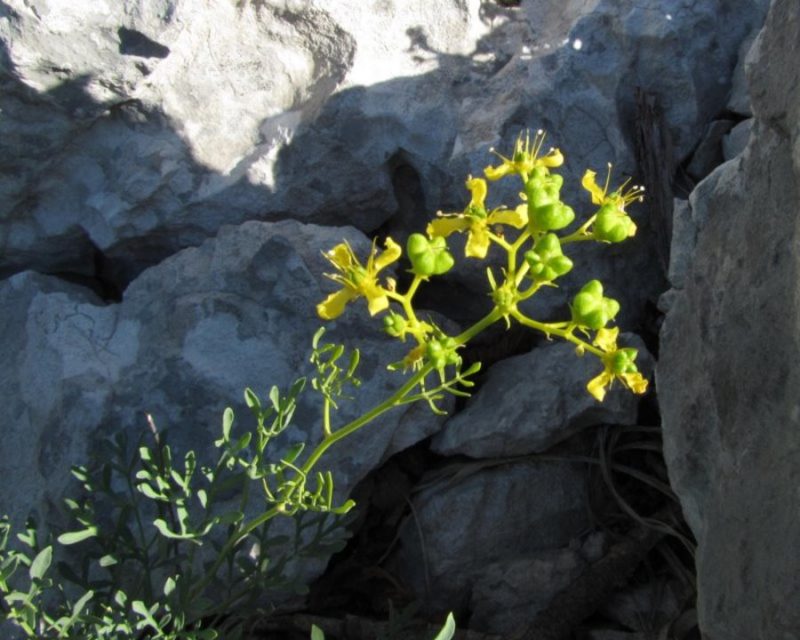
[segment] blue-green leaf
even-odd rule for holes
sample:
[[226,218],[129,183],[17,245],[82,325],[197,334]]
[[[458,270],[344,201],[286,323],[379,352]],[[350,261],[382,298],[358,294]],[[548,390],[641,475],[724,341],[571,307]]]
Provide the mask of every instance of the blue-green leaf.
[[92,526],[82,530],[64,533],[57,537],[59,543],[66,546],[78,543],[89,538],[95,537],[97,535],[98,531],[97,527]]
[[451,640],[455,634],[456,626],[454,618],[452,612],[448,614],[445,624],[433,640]]
[[325,636],[323,631],[317,626],[312,624],[311,631],[311,640],[325,640]]
[[52,561],[53,551],[52,546],[47,546],[38,553],[32,562],[29,571],[29,573],[31,580],[37,580],[42,578],[46,573],[49,568]]

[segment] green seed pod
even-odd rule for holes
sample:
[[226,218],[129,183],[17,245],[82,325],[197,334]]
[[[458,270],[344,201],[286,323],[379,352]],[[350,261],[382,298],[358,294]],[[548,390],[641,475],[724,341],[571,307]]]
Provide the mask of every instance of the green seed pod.
[[616,351],[610,360],[609,364],[613,374],[618,375],[629,373],[634,373],[638,371],[635,361],[638,351],[633,348],[623,348]]
[[533,249],[525,253],[525,259],[530,268],[529,273],[534,280],[540,282],[549,282],[569,272],[573,268],[573,263],[568,257],[563,255],[558,237],[554,234],[548,233],[537,241]]
[[575,214],[572,208],[558,201],[551,204],[539,207],[531,207],[529,202],[529,223],[531,227],[531,231],[535,232],[559,230],[571,224],[575,217]]
[[597,280],[592,280],[586,284],[574,298],[572,306],[573,321],[577,324],[595,330],[602,328],[615,317],[621,307],[616,300],[603,296],[603,285]]
[[437,237],[431,240],[418,232],[410,236],[407,243],[407,253],[412,265],[412,271],[416,274],[423,276],[440,275],[450,270],[454,264],[454,259],[448,250],[445,238]]
[[613,243],[618,243],[634,235],[636,230],[636,226],[632,219],[626,214],[612,205],[604,205],[599,211],[593,225],[593,233],[595,238],[601,241]]

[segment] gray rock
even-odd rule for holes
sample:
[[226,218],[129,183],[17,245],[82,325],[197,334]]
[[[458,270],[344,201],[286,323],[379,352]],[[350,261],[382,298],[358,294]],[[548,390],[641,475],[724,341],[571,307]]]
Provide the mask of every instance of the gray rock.
[[723,162],[723,154],[722,141],[735,124],[733,120],[714,120],[708,127],[687,168],[688,173],[696,180],[700,180],[707,176],[715,168]]
[[414,498],[412,513],[401,526],[400,549],[390,558],[389,566],[414,592],[427,611],[453,610],[457,612],[468,604],[473,588],[482,581],[491,566],[497,570],[523,557],[533,563],[539,559],[543,566],[553,562],[558,550],[569,545],[588,525],[585,490],[585,473],[580,465],[530,461],[502,465],[468,464],[452,467],[452,476],[432,481]]
[[[244,0],[223,5],[166,0],[155,4],[124,0],[103,9],[79,3],[61,6],[39,0],[9,5],[0,24],[4,66],[10,70],[2,91],[4,157],[13,159],[13,176],[0,196],[0,245],[4,246],[0,273],[31,269],[101,275],[126,285],[137,273],[183,247],[197,245],[223,226],[253,218],[273,220],[289,217],[326,224],[351,224],[372,232],[394,215],[398,228],[419,228],[419,216],[462,203],[462,179],[486,166],[488,146],[509,147],[520,127],[548,128],[552,142],[569,151],[572,185],[587,166],[599,168],[612,161],[621,175],[635,171],[633,151],[619,122],[630,122],[635,85],[661,95],[679,156],[693,148],[706,121],[723,106],[741,38],[762,20],[766,0],[695,3],[689,12],[676,1],[656,12],[634,1],[569,2],[561,12],[540,4],[489,14],[480,0],[406,3],[383,2],[373,7],[354,1],[335,3]],[[612,271],[620,281],[634,282],[640,304],[661,285],[648,265],[649,249],[644,245],[620,262],[637,265],[628,272]],[[409,195],[402,177],[416,174],[419,188]]]
[[750,118],[737,124],[722,140],[723,150],[723,158],[727,161],[742,153],[747,145],[752,129],[753,119]]
[[679,617],[685,606],[693,595],[676,580],[671,580],[661,577],[646,583],[627,587],[615,593],[600,609],[603,616],[620,624],[629,630],[652,634],[657,633]]
[[747,57],[758,34],[761,28],[760,25],[750,32],[740,44],[737,63],[733,73],[731,84],[731,90],[727,105],[728,110],[737,114],[750,117],[753,115],[752,109],[746,77]]
[[670,259],[668,277],[672,286],[679,289],[683,287],[686,273],[690,265],[691,257],[693,253],[696,239],[696,227],[693,221],[689,201],[675,198],[674,201],[672,221],[672,239],[670,251]]
[[[584,428],[604,423],[634,424],[637,416],[638,397],[616,383],[601,404],[586,391],[586,383],[603,370],[599,360],[591,355],[577,356],[573,345],[562,342],[535,349],[530,353],[506,359],[492,366],[479,392],[469,400],[465,408],[446,422],[444,429],[432,439],[432,450],[445,455],[462,454],[477,458],[486,458],[542,452]],[[652,370],[652,361],[641,339],[629,334],[622,334],[620,343],[638,348],[640,369],[647,374]]]
[[[129,288],[123,303],[105,306],[84,290],[44,276],[25,272],[0,283],[0,296],[9,313],[4,314],[1,350],[6,367],[0,393],[7,428],[0,463],[16,480],[0,487],[0,502],[18,525],[29,509],[46,511],[42,504],[60,504],[71,465],[86,462],[95,439],[123,430],[134,439],[147,430],[145,413],[151,413],[159,428],[171,430],[170,440],[178,452],[196,448],[199,456],[212,456],[224,406],[235,406],[243,430],[249,423],[241,392],[250,385],[263,399],[273,383],[284,389],[297,377],[311,372],[308,362],[312,336],[320,323],[314,307],[333,286],[321,274],[331,269],[320,253],[345,237],[360,254],[368,254],[369,242],[353,228],[330,229],[289,221],[280,223],[253,222],[225,229],[196,249],[188,249],[143,273]],[[341,499],[363,476],[393,452],[433,433],[440,421],[419,403],[388,414],[367,431],[352,436],[346,445],[333,448],[322,466],[335,470]],[[402,374],[386,372],[386,364],[401,359],[408,347],[386,337],[365,310],[355,306],[329,327],[328,339],[360,348],[363,354],[359,372],[364,384],[352,402],[343,402],[333,425],[340,425],[382,401],[403,382]],[[303,396],[293,425],[276,445],[277,449],[301,440],[319,442],[320,405],[309,389]]]
[[765,26],[749,56],[748,77],[755,119],[751,142],[741,157],[719,168],[723,175],[702,201],[707,213],[683,293],[678,296],[664,324],[657,378],[663,417],[665,452],[673,485],[697,539],[698,615],[702,634],[711,640],[734,638],[798,639],[800,590],[796,578],[800,569],[800,520],[796,517],[800,509],[800,412],[797,405],[798,369],[798,318],[793,301],[797,288],[796,239],[800,162],[800,79],[795,61],[800,22],[795,1],[774,0]]
[[599,533],[590,535],[582,544],[577,540],[568,547],[548,552],[541,552],[528,557],[515,558],[507,562],[489,565],[477,580],[472,590],[470,608],[472,612],[469,622],[469,627],[476,630],[502,634],[510,634],[530,624],[531,619],[550,604],[554,596],[566,588],[585,571],[588,566],[602,557],[605,536]]

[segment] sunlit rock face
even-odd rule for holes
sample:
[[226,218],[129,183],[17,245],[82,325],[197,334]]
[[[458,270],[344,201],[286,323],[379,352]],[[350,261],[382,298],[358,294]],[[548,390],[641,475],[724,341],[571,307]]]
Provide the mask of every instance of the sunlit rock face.
[[800,413],[796,391],[798,383],[797,252],[800,167],[800,83],[795,62],[800,34],[800,14],[794,1],[776,0],[746,63],[754,116],[750,140],[743,154],[725,163],[700,184],[690,198],[696,237],[692,256],[662,330],[657,380],[663,415],[666,456],[673,482],[698,541],[697,562],[699,595],[698,612],[704,637],[715,640],[731,638],[800,638],[800,591],[798,585],[800,530]]

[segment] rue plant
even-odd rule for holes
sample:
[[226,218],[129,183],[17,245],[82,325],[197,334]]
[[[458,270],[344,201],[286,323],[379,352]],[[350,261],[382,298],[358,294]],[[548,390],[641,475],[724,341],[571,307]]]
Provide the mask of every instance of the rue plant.
[[[244,396],[253,418],[252,429],[235,429],[233,410],[225,409],[215,460],[200,460],[193,450],[179,457],[154,425],[133,445],[121,434],[111,440],[100,464],[72,470],[84,488],[84,498],[65,501],[74,523],[71,529],[48,535],[32,521],[14,539],[8,519],[0,520],[0,592],[3,617],[27,637],[198,639],[245,637],[250,621],[269,613],[265,594],[303,591],[291,566],[310,556],[325,558],[344,544],[340,518],[354,506],[352,500],[336,503],[332,473],[319,464],[328,449],[395,407],[424,400],[438,414],[445,395],[466,395],[480,364],[463,367],[460,349],[495,322],[517,323],[573,343],[578,354],[598,358],[598,374],[587,383],[587,390],[600,402],[615,380],[638,395],[646,391],[647,381],[636,368],[636,349],[618,346],[618,328],[611,325],[620,307],[598,280],[589,280],[571,299],[569,318],[545,323],[526,314],[521,304],[574,269],[567,249],[577,242],[619,243],[634,235],[636,227],[626,207],[643,196],[641,187],[610,187],[610,171],[602,188],[590,169],[581,182],[597,209],[577,225],[575,211],[561,200],[563,154],[555,148],[542,153],[544,133],[518,138],[512,154],[465,183],[471,199],[461,213],[438,213],[423,232],[410,235],[404,251],[410,264],[410,281],[403,291],[385,270],[400,259],[404,250],[389,237],[362,259],[345,241],[324,254],[336,271],[328,275],[339,287],[316,307],[323,320],[337,319],[350,304],[362,298],[390,337],[410,344],[404,359],[388,366],[407,375],[394,393],[358,418],[340,425],[335,409],[358,387],[359,351],[325,341],[323,328],[314,337],[310,360],[315,370],[309,383],[301,377],[284,392],[273,386],[265,402],[248,388]],[[451,336],[415,308],[414,298],[422,283],[450,272],[457,262],[447,243],[454,233],[466,234],[465,258],[485,260],[493,250],[504,254],[502,269],[487,269],[489,311],[473,325]],[[321,440],[311,448],[305,442],[285,443],[299,398],[309,385],[321,404]],[[520,180],[519,202],[487,208],[488,184],[501,179]],[[455,631],[451,616],[436,639],[447,640]],[[275,526],[278,518],[293,525],[291,531]]]

